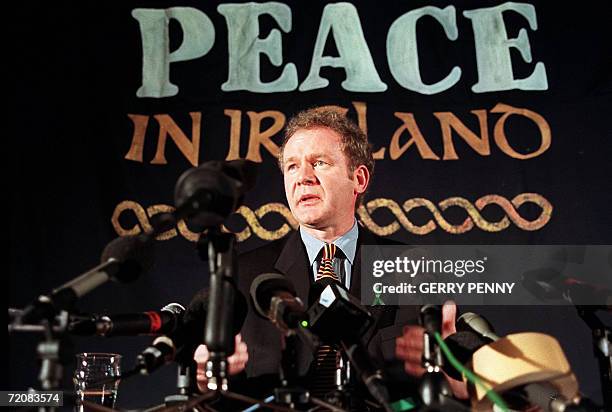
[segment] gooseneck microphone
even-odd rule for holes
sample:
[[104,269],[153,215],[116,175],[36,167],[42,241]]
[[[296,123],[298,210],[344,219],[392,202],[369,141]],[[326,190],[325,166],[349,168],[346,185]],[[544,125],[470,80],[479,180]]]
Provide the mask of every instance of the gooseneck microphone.
[[141,273],[150,269],[153,263],[153,243],[144,237],[136,236],[118,237],[110,242],[103,251],[101,258],[101,264],[54,290],[49,295],[42,295],[24,309],[20,319],[21,323],[37,323],[44,319],[50,319],[62,310],[69,310],[83,296],[110,280],[125,283],[133,281],[139,277]]
[[90,319],[82,320],[71,323],[68,327],[68,331],[75,335],[88,336],[93,335],[109,337],[118,336],[149,335],[171,334],[178,328],[181,323],[185,309],[180,303],[171,303],[156,311],[150,311],[138,313],[107,315],[93,315]]

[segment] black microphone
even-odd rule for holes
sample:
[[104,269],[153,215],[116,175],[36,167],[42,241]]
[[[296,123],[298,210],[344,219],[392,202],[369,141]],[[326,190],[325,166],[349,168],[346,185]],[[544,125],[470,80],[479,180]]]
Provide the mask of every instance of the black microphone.
[[176,219],[188,219],[190,224],[200,227],[211,227],[220,225],[241,203],[245,193],[255,185],[257,173],[257,163],[245,160],[224,161],[213,160],[204,163],[197,167],[188,170],[181,175],[177,181],[174,194],[176,210],[174,215]]
[[418,392],[424,405],[435,408],[435,405],[443,405],[449,402],[449,398],[452,394],[449,384],[442,373],[444,365],[442,354],[439,346],[435,337],[435,333],[441,333],[442,325],[442,307],[438,305],[427,304],[421,307],[419,320],[425,331],[423,335],[423,350],[421,359],[421,363],[426,372],[422,377],[418,388]]
[[[204,289],[198,292],[194,297],[183,314],[182,318],[173,333],[156,338],[151,345],[141,352],[137,357],[137,367],[143,375],[150,373],[159,367],[174,360],[183,363],[190,362],[197,347],[203,343],[206,324],[208,301],[208,290]],[[234,309],[234,318],[232,324],[234,335],[238,333],[242,327],[248,310],[246,300],[240,292],[236,291]]]
[[110,280],[122,283],[128,283],[138,278],[142,272],[150,269],[153,263],[153,242],[149,241],[144,237],[136,236],[117,237],[105,247],[101,257],[101,264],[54,290],[48,295],[42,295],[34,302],[26,307],[23,312],[21,318],[21,323],[37,323],[43,319],[51,319],[58,311],[71,309],[78,299]]
[[[450,351],[461,364],[468,365],[471,361],[473,353],[484,346],[499,339],[499,335],[496,335],[490,322],[480,315],[472,312],[467,312],[458,317],[456,324],[457,332],[444,339]],[[462,379],[461,373],[451,366],[446,364],[442,367],[448,375],[458,380]]]
[[374,366],[368,353],[362,343],[361,339],[370,326],[373,320],[372,315],[363,307],[358,299],[348,293],[340,283],[330,278],[322,278],[315,282],[311,287],[309,295],[310,307],[308,311],[310,318],[310,330],[321,338],[324,342],[329,343],[339,342],[348,358],[359,379],[365,386],[374,399],[382,406],[385,411],[391,411],[389,404],[389,395],[382,372]]
[[435,338],[435,333],[441,333],[442,321],[442,308],[438,305],[429,304],[421,306],[419,320],[421,325],[425,330],[423,337],[423,346],[422,363],[424,368],[429,372],[438,372],[443,364],[442,354]]
[[[491,342],[490,340],[473,331],[467,330],[458,330],[457,332],[446,337],[444,341],[452,354],[462,365],[468,365],[471,361],[473,353],[485,345]],[[448,363],[444,363],[442,368],[447,375],[457,380],[462,380],[462,374],[456,369]]]
[[353,341],[361,338],[368,330],[374,321],[370,312],[362,306],[360,300],[349,294],[347,290],[336,281],[325,278],[313,283],[308,299],[313,302],[308,310],[310,321],[309,329],[327,343],[337,343],[344,339]]
[[250,290],[251,301],[255,309],[257,314],[270,320],[282,330],[293,329],[297,328],[301,322],[307,322],[309,318],[305,310],[304,305],[298,296],[294,286],[284,275],[276,273],[267,273],[257,276],[251,285]]
[[420,310],[420,322],[426,331],[431,335],[435,334],[435,332],[441,333],[442,317],[442,308],[438,305],[427,304],[422,306]]
[[150,311],[139,313],[108,315],[95,315],[89,319],[74,322],[69,325],[68,331],[75,335],[86,336],[95,335],[108,337],[119,336],[128,336],[148,334],[152,335],[157,334],[171,334],[177,329],[182,320],[183,313],[185,309],[180,303],[172,303],[165,306],[160,311]]

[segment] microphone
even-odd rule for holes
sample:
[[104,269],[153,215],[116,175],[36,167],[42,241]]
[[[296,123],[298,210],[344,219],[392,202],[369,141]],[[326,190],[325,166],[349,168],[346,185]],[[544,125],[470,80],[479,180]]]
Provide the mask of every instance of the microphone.
[[441,333],[442,321],[442,306],[429,304],[421,307],[419,320],[425,331],[423,335],[423,350],[421,360],[422,365],[426,371],[422,377],[418,389],[421,400],[427,407],[434,408],[438,405],[445,405],[449,402],[449,398],[452,394],[449,384],[442,373],[444,363],[440,348],[435,338],[435,333]]
[[284,275],[276,273],[267,273],[257,276],[251,285],[250,290],[251,301],[257,313],[261,316],[270,320],[281,330],[294,329],[298,327],[301,322],[308,322],[309,317],[305,311],[304,305],[298,296],[294,286]]
[[339,342],[358,376],[374,399],[382,406],[385,411],[391,411],[389,404],[389,395],[382,372],[374,366],[367,351],[361,342],[361,338],[370,326],[373,320],[372,315],[361,305],[359,300],[348,293],[340,283],[330,278],[324,278],[315,282],[311,287],[309,299],[312,303],[308,311],[311,323],[310,330],[317,335],[324,341],[330,343]]
[[438,305],[427,304],[422,306],[420,310],[420,323],[428,333],[432,335],[436,332],[441,332],[442,316],[441,307]]
[[[188,306],[174,331],[168,334],[157,338],[137,356],[137,368],[144,374],[148,374],[165,364],[175,360],[181,363],[186,363],[191,361],[196,348],[203,342],[206,323],[208,300],[208,289],[203,289],[196,294]],[[234,318],[232,324],[234,335],[240,332],[248,310],[245,298],[240,292],[236,291],[234,307]]]
[[[457,360],[463,365],[467,366],[471,361],[473,353],[491,341],[484,338],[479,334],[473,331],[463,330],[447,336],[444,340],[450,351]],[[447,375],[457,380],[463,380],[462,373],[447,363],[444,363],[442,368]]]
[[499,339],[499,336],[494,333],[492,325],[484,318],[476,313],[470,312],[466,312],[459,317],[456,322],[456,327],[458,331],[472,331],[476,333],[480,336],[488,340],[485,344]]
[[177,181],[174,194],[176,208],[175,219],[189,218],[189,223],[201,227],[211,227],[220,225],[239,206],[246,192],[255,186],[257,173],[257,163],[245,160],[224,161],[214,160],[203,163],[197,167],[188,170],[181,175]]
[[58,312],[62,310],[69,310],[76,302],[81,297],[110,280],[128,284],[138,278],[143,271],[149,270],[153,263],[153,242],[148,241],[145,237],[134,236],[118,237],[110,242],[105,248],[101,257],[101,264],[54,290],[48,295],[42,295],[36,300],[25,308],[21,316],[21,323],[37,323],[44,319],[51,319]]
[[[466,365],[470,363],[472,354],[482,347],[490,343],[498,340],[499,336],[494,332],[491,324],[482,316],[472,312],[467,312],[458,317],[456,324],[457,332],[449,336],[444,340],[451,352],[461,364]],[[445,364],[443,368],[448,375],[458,380],[462,379],[461,373],[454,368],[450,367]]]
[[443,360],[441,352],[434,337],[435,333],[440,333],[442,325],[442,308],[438,305],[428,304],[422,306],[420,310],[420,323],[425,330],[423,337],[423,343],[422,366],[429,372],[439,372],[439,370],[443,364]]
[[562,299],[574,305],[585,305],[594,306],[595,308],[610,311],[612,310],[612,291],[604,286],[588,283],[572,277],[563,276],[560,272],[551,268],[543,268],[525,272],[522,276],[522,285],[535,296],[543,300]]
[[[358,340],[367,332],[373,322],[373,318],[369,311],[361,305],[360,300],[348,293],[337,281],[321,279],[311,286],[309,297],[314,303],[309,307],[308,312],[310,323],[309,329],[327,343],[335,343],[343,340]],[[313,289],[317,291],[323,289],[318,295],[312,293]]]
[[[483,347],[495,342],[500,342],[499,353],[516,359],[528,359],[532,356],[531,352],[545,350],[541,347],[546,341],[551,352],[557,353],[557,361],[565,356],[556,342],[550,338],[526,340],[523,349],[510,341],[506,342],[507,338],[500,338],[494,331],[490,323],[482,316],[471,312],[467,312],[459,317],[456,323],[458,332],[449,336],[444,340],[453,354],[461,364],[467,365],[471,363],[473,354]],[[531,378],[524,378],[516,381],[524,380],[524,384],[507,389],[503,394],[505,400],[510,402],[512,408],[521,410],[531,405],[536,405],[546,412],[593,411],[597,410],[590,401],[583,399],[577,404],[562,393],[560,389],[546,380],[530,382]],[[449,376],[461,380],[461,374],[453,368],[443,368]],[[501,370],[505,367],[509,370],[514,369],[505,365],[497,365]],[[565,390],[566,394],[573,391]],[[503,358],[497,358],[501,363]],[[509,334],[508,338],[514,336]]]
[[182,319],[185,309],[180,303],[170,303],[158,311],[149,311],[140,313],[109,315],[95,315],[89,319],[71,323],[68,328],[69,332],[76,335],[85,336],[95,335],[108,337],[119,336],[127,336],[149,334],[171,334],[177,329]]

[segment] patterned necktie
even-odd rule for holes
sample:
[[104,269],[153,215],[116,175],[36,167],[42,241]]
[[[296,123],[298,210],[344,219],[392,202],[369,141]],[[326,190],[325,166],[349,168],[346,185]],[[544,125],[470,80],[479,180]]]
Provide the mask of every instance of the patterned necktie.
[[338,275],[334,272],[333,267],[333,260],[336,253],[336,245],[332,244],[326,243],[323,248],[323,254],[318,270],[316,281],[326,278],[330,278],[338,282],[340,282]]
[[[316,366],[311,392],[311,395],[318,398],[323,398],[328,393],[337,388],[336,380],[337,371],[340,360],[340,353],[335,345],[320,345],[315,356]],[[333,271],[333,260],[336,253],[336,245],[325,243],[323,250],[323,254],[317,271],[316,281],[327,278],[340,282],[338,275]]]

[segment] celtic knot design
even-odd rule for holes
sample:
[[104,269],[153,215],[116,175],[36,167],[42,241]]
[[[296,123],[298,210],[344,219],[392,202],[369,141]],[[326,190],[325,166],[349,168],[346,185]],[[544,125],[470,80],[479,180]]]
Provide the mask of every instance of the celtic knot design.
[[[403,227],[408,232],[418,235],[425,235],[439,228],[451,234],[462,234],[472,230],[475,226],[486,232],[499,232],[509,227],[511,223],[522,230],[529,231],[539,230],[550,221],[553,210],[551,203],[541,195],[536,193],[525,193],[515,196],[511,201],[500,195],[492,194],[481,197],[473,203],[463,197],[451,197],[436,203],[424,198],[414,198],[406,200],[401,206],[394,200],[385,198],[373,199],[358,208],[357,213],[360,219],[368,229],[380,236],[388,236],[395,233]],[[254,235],[261,239],[270,241],[282,238],[293,229],[297,228],[298,224],[288,208],[283,203],[267,203],[254,210],[246,206],[241,206],[236,212],[244,221],[245,225],[242,230],[234,231],[238,242],[242,242]],[[151,229],[150,218],[155,214],[174,211],[174,207],[167,205],[153,205],[145,208],[133,201],[127,200],[118,204],[110,220],[119,236],[134,235]],[[184,221],[179,221],[176,228],[167,231],[158,235],[157,240],[168,240],[180,234],[189,241],[198,240],[198,234],[190,230]],[[461,224],[453,225],[445,219],[443,212],[453,206],[460,207],[465,211],[467,216]],[[489,205],[497,205],[505,212],[505,216],[497,222],[491,222],[485,219],[480,212]],[[519,214],[518,210],[524,203],[533,203],[541,209],[541,213],[535,220],[529,221]],[[426,208],[432,216],[425,224],[416,225],[407,216],[414,208]],[[388,209],[396,220],[384,226],[378,225],[371,216],[377,209]],[[279,215],[285,222],[277,229],[269,229],[264,227],[261,222],[264,217],[270,213]],[[138,223],[129,228],[124,228],[119,219],[128,212],[133,213]],[[228,228],[222,227],[224,231],[229,232]]]
[[[489,194],[478,199],[473,204],[467,199],[460,197],[453,197],[442,200],[437,206],[428,199],[416,198],[406,200],[401,208],[393,199],[380,198],[369,201],[364,208],[363,204],[358,210],[359,217],[371,231],[381,236],[388,236],[400,230],[400,226],[412,234],[425,235],[439,227],[448,233],[461,234],[472,230],[475,224],[479,229],[489,232],[498,232],[509,227],[511,221],[518,227],[526,231],[535,231],[547,224],[552,215],[553,207],[547,199],[537,193],[524,193],[517,196],[510,201],[499,195]],[[452,206],[457,206],[465,210],[468,216],[460,225],[453,225],[446,220],[441,212]],[[407,216],[410,211],[419,207],[424,207],[432,214],[434,219],[421,226],[417,226],[409,220]],[[479,213],[489,204],[495,204],[502,208],[506,215],[499,222],[489,222]],[[517,209],[523,204],[529,202],[533,203],[541,208],[540,216],[533,221],[529,221],[520,216]],[[370,216],[379,208],[386,208],[393,214],[396,220],[385,226],[379,226]]]

